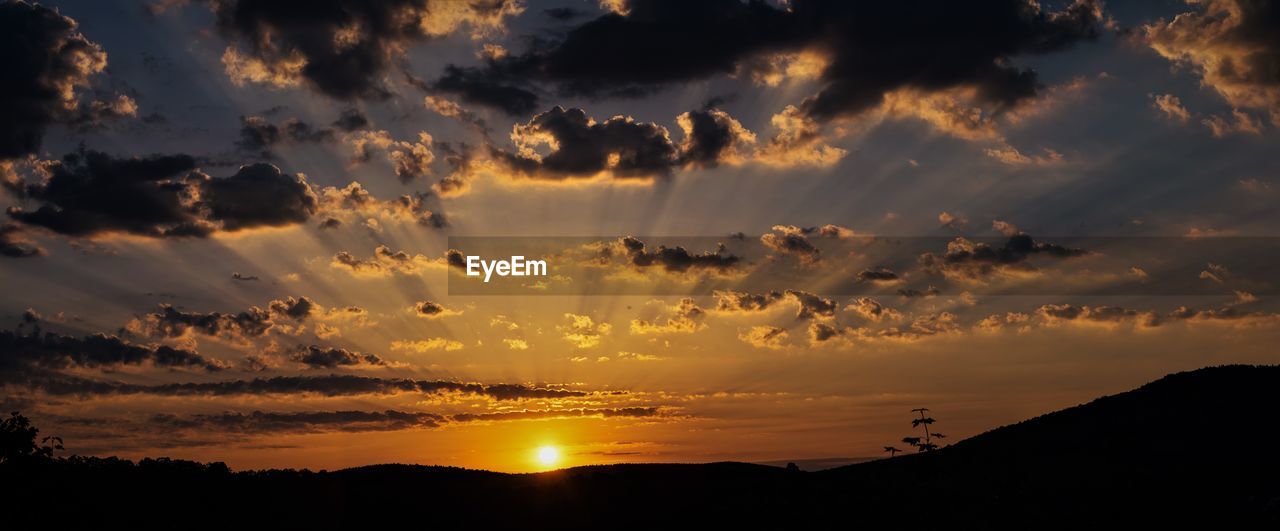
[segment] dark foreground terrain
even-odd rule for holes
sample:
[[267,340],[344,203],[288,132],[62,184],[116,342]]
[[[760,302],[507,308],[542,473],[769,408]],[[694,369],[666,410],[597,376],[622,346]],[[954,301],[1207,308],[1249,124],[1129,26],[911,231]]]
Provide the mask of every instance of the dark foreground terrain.
[[291,471],[229,472],[225,466],[161,460],[69,459],[0,466],[1,529],[136,528],[323,528],[494,529],[731,528],[764,529],[856,528],[864,529],[1129,528],[1280,529],[1280,367],[1228,366],[1175,374],[1130,391],[991,431],[928,454],[915,454],[817,472],[804,472],[739,463],[592,466],[531,475],[515,475],[437,467],[380,465],[323,473]]

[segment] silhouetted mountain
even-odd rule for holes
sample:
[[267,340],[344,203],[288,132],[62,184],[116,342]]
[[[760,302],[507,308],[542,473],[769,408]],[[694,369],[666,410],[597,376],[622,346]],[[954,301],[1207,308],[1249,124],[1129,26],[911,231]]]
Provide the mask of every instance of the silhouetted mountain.
[[588,466],[540,474],[506,474],[441,467],[379,465],[329,472],[283,470],[231,472],[223,465],[164,460],[128,461],[90,457],[0,465],[7,528],[157,527],[236,528],[249,527],[366,529],[382,525],[453,529],[749,528],[1080,529],[1171,526],[1215,529],[1274,528],[1280,521],[1280,469],[1275,412],[1280,406],[1280,367],[1227,366],[1175,374],[1131,391],[997,429],[930,453],[908,455],[817,472],[788,471],[777,467],[737,463]]

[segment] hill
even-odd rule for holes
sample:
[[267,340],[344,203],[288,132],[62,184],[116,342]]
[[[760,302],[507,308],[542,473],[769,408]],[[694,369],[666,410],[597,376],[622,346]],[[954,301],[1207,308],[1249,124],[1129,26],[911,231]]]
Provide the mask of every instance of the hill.
[[441,467],[378,465],[323,473],[285,470],[231,472],[224,466],[165,460],[129,461],[87,458],[0,467],[8,520],[19,525],[72,528],[117,524],[132,527],[194,527],[361,528],[408,523],[416,527],[498,529],[564,529],[704,527],[768,528],[1049,529],[1176,525],[1232,529],[1280,524],[1280,469],[1275,412],[1280,405],[1280,367],[1226,366],[1174,374],[1133,390],[987,432],[931,453],[909,455],[815,472],[790,471],[770,466],[735,463],[588,466],[540,474],[506,474]]

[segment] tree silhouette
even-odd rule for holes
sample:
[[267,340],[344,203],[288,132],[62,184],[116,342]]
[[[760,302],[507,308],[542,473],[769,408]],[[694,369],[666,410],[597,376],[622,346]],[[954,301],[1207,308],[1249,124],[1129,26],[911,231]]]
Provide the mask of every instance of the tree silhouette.
[[903,451],[893,446],[885,446],[884,451],[889,453],[891,458],[895,456],[897,453]]
[[9,418],[0,420],[0,464],[36,461],[51,459],[55,450],[63,450],[63,440],[59,437],[44,437],[38,445],[36,440],[40,431],[33,426],[28,418],[15,411]]

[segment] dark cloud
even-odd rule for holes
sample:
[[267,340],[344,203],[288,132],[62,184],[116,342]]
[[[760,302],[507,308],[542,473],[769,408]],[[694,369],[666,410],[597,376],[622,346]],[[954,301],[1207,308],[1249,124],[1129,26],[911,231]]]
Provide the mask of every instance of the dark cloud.
[[270,412],[256,411],[246,414],[240,413],[200,414],[184,417],[167,414],[157,414],[149,420],[153,423],[173,429],[191,429],[212,430],[248,434],[307,433],[331,431],[355,432],[399,430],[413,428],[433,428],[443,421],[443,417],[433,414],[387,410],[380,411],[284,412]]
[[415,304],[413,308],[417,315],[425,317],[436,317],[446,315],[449,311],[442,305],[438,303],[429,301],[422,301]]
[[308,123],[293,117],[285,121],[280,125],[273,124],[265,118],[260,116],[241,116],[240,138],[236,143],[237,147],[243,150],[253,152],[264,152],[273,146],[282,142],[301,143],[315,143],[331,141],[335,139],[336,135],[335,130],[328,128],[316,128]]
[[284,174],[276,166],[261,163],[243,166],[230,177],[215,178],[196,170],[196,160],[188,155],[156,155],[140,158],[118,159],[101,152],[83,150],[46,165],[47,177],[37,183],[20,183],[22,195],[41,205],[33,212],[20,207],[9,208],[8,215],[14,220],[70,236],[89,236],[118,232],[150,237],[204,237],[218,231],[234,231],[257,227],[290,225],[306,221],[316,211],[316,197],[303,177]]
[[5,353],[0,358],[0,384],[24,374],[38,374],[42,371],[75,368],[100,368],[109,369],[127,365],[136,366],[148,363],[156,367],[200,369],[213,372],[223,368],[221,363],[190,350],[160,345],[144,345],[131,343],[117,336],[99,334],[77,337],[51,333],[42,333],[38,327],[28,334],[11,331],[0,331],[0,352]]
[[189,330],[209,336],[243,338],[258,337],[266,334],[274,324],[270,312],[257,307],[237,313],[226,313],[214,312],[208,313],[186,312],[177,309],[170,305],[162,304],[159,312],[147,314],[136,321],[137,325],[130,327],[136,332],[155,338],[172,338],[184,336]]
[[922,297],[927,298],[936,296],[941,293],[935,286],[930,286],[923,291],[915,288],[905,288],[897,290],[898,295],[905,298],[920,298]]
[[221,231],[233,231],[255,227],[292,225],[305,222],[315,213],[317,200],[309,185],[302,176],[292,176],[282,173],[279,168],[270,164],[258,163],[240,167],[239,171],[227,178],[215,178],[201,174],[197,181],[201,196],[196,206],[206,213],[205,217],[209,220],[220,223]]
[[811,342],[816,343],[822,343],[842,335],[844,330],[831,325],[817,322],[814,322],[809,325],[808,331]]
[[621,417],[642,418],[660,416],[662,411],[656,407],[627,407],[623,408],[584,408],[527,410],[487,413],[466,413],[449,416],[423,412],[409,412],[393,410],[377,411],[354,411],[268,412],[205,414],[185,416],[158,414],[148,419],[151,424],[178,430],[214,431],[254,435],[331,432],[369,432],[429,428],[435,428],[448,423],[489,422],[588,417],[613,418]]
[[798,290],[785,290],[785,295],[789,296],[799,304],[799,308],[797,312],[797,318],[801,319],[824,318],[828,318],[834,316],[837,305],[833,300],[825,298],[815,294]]
[[623,408],[577,408],[550,410],[526,410],[471,414],[464,413],[451,416],[450,420],[457,422],[472,422],[495,421],[530,420],[554,418],[591,417],[613,418],[618,417],[654,417],[661,414],[660,408],[654,407],[627,407]]
[[332,127],[345,132],[350,132],[367,127],[371,123],[368,119],[360,110],[352,108],[344,110],[336,121],[332,122]]
[[899,275],[890,269],[882,267],[880,268],[863,270],[858,273],[857,278],[859,282],[891,282],[900,280]]
[[[491,68],[463,67],[455,65],[447,65],[441,78],[428,86],[433,91],[454,94],[465,103],[484,106],[499,110],[511,116],[525,116],[537,108],[540,99],[538,95],[530,89],[519,86],[521,76],[504,68]],[[493,65],[502,60],[490,60]]]
[[261,279],[257,276],[253,275],[248,275],[237,272],[233,272],[231,277],[233,280],[249,282],[254,281],[258,281]]
[[1159,316],[1152,312],[1135,310],[1121,307],[1104,305],[1098,306],[1078,306],[1070,304],[1051,304],[1042,306],[1036,310],[1037,314],[1049,321],[1088,321],[1100,323],[1133,322],[1146,326],[1157,326],[1161,323]]
[[834,301],[809,292],[798,290],[786,290],[782,292],[772,291],[759,294],[731,291],[718,291],[714,294],[717,302],[716,311],[723,312],[759,312],[767,310],[779,302],[785,300],[794,301],[798,306],[796,318],[801,319],[826,318],[833,317],[838,305]]
[[269,309],[276,314],[283,315],[296,320],[302,320],[312,315],[317,309],[317,305],[310,299],[304,296],[299,297],[288,297],[283,300],[272,300],[268,305]]
[[[636,96],[649,93],[662,85],[733,72],[738,59],[787,41],[783,36],[792,30],[785,13],[759,2],[744,3],[736,0],[718,0],[692,3],[649,1],[628,3],[628,16],[610,13],[579,25],[557,40],[535,39],[523,54],[490,61],[482,68],[449,68],[437,83],[437,88],[457,93],[466,100],[480,89],[500,86],[507,92],[522,91],[526,97],[536,97],[525,80],[536,80],[554,85],[562,95],[611,96]],[[479,97],[473,103],[484,104]]]
[[[527,123],[516,125],[511,137],[522,151],[512,152],[494,148],[494,157],[520,175],[531,178],[560,179],[575,177],[590,177],[608,171],[610,175],[621,178],[636,177],[644,178],[667,175],[678,162],[677,147],[673,145],[665,128],[657,124],[636,122],[628,117],[614,117],[598,123],[580,109],[556,107],[536,116]],[[529,151],[542,144],[553,146],[548,154],[533,156]]]
[[742,148],[755,142],[754,135],[728,114],[722,111],[709,106],[703,109],[687,112],[677,117],[677,122],[685,133],[685,138],[680,147],[680,161],[682,166],[705,168],[714,168],[726,162],[733,162],[741,159],[745,154]]
[[[652,0],[630,0],[621,7],[624,14],[611,12],[580,24],[559,37],[532,39],[523,53],[487,62],[483,67],[447,69],[435,86],[467,96],[497,86],[508,92],[522,91],[525,98],[535,95],[531,85],[553,86],[561,95],[597,97],[640,96],[669,85],[735,73],[745,65],[769,55],[809,50],[826,56],[829,62],[820,75],[822,89],[802,105],[805,115],[822,120],[859,113],[879,104],[886,93],[901,89],[936,91],[959,87],[973,88],[981,101],[1007,108],[1035,95],[1039,85],[1036,72],[1012,65],[1014,57],[1057,51],[1097,36],[1101,13],[1095,1],[1083,0],[1057,12],[1044,12],[1038,4],[1021,0],[999,0],[974,4],[935,0],[924,2],[848,2],[836,0],[797,0],[782,8],[765,3],[722,0],[687,3]],[[473,98],[476,103],[501,103],[499,98]],[[925,21],[918,15],[923,11],[931,14]]]
[[709,271],[723,273],[733,269],[742,258],[726,252],[724,246],[720,245],[714,252],[691,253],[682,246],[670,247],[660,245],[652,250],[648,250],[644,242],[634,237],[629,236],[621,239],[620,243],[633,265],[643,268],[648,267],[661,267],[664,271],[680,273],[691,270],[700,271]]
[[820,249],[813,245],[804,234],[795,232],[781,232],[761,235],[760,241],[768,248],[777,254],[794,256],[803,263],[813,263],[819,261],[821,254]]
[[542,388],[519,384],[486,384],[436,380],[423,380],[333,374],[322,376],[283,376],[210,382],[197,382],[145,385],[87,379],[71,376],[50,377],[29,383],[55,395],[124,395],[143,394],[161,396],[202,396],[313,395],[327,396],[384,395],[400,393],[443,394],[461,394],[485,397],[497,400],[545,399],[588,397],[588,392],[557,388]]
[[783,293],[772,291],[761,294],[755,294],[743,292],[727,291],[716,291],[715,296],[717,303],[715,310],[725,312],[748,312],[763,311],[776,302],[783,299]]
[[448,32],[464,24],[474,29],[500,27],[502,18],[518,10],[514,3],[505,1],[468,3],[465,9],[445,9],[436,14],[427,0],[335,0],[318,3],[304,0],[226,0],[213,3],[218,28],[234,43],[222,57],[228,72],[234,82],[250,81],[275,86],[289,86],[302,82],[321,93],[338,100],[367,99],[385,99],[391,94],[383,82],[387,70],[400,62],[405,47]]
[[18,158],[38,151],[46,128],[53,123],[69,123],[83,119],[80,103],[75,90],[89,86],[89,78],[106,68],[107,55],[100,46],[88,40],[79,32],[75,21],[41,5],[7,1],[0,4],[0,63],[4,68],[4,82],[0,84],[0,159]]
[[1034,270],[1027,261],[1031,256],[1041,255],[1053,258],[1067,258],[1087,255],[1088,251],[1055,244],[1035,241],[1030,235],[1020,233],[1010,237],[1002,246],[997,248],[983,242],[973,242],[963,238],[958,238],[950,243],[946,252],[941,256],[926,252],[920,256],[919,261],[926,272],[970,278],[983,278],[991,275],[1003,268],[1013,267],[1028,270]]
[[303,321],[316,310],[316,304],[306,297],[289,298],[270,301],[265,309],[254,306],[244,311],[233,313],[210,312],[206,313],[181,311],[168,304],[160,304],[160,311],[147,314],[131,322],[128,328],[131,332],[157,338],[173,338],[185,336],[189,331],[203,335],[233,339],[245,339],[264,336],[277,325],[277,317]]
[[323,368],[328,369],[351,366],[385,366],[387,362],[377,355],[350,351],[345,349],[329,347],[312,346],[301,346],[290,355],[289,359],[315,369]]

